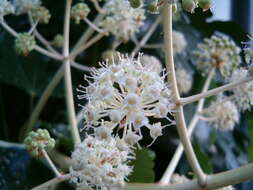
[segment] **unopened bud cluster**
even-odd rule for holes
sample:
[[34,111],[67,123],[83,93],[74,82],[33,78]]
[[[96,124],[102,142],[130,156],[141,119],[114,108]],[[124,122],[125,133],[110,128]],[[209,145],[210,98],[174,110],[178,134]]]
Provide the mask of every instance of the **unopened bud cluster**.
[[38,21],[39,23],[48,24],[51,17],[51,15],[49,11],[46,7],[42,6],[37,6],[31,9],[31,15],[34,21]]
[[35,132],[33,131],[29,133],[27,137],[25,138],[24,143],[26,146],[26,148],[31,155],[34,156],[39,157],[37,156],[42,156],[42,150],[49,149],[53,148],[55,145],[55,141],[52,137],[51,139],[49,132],[45,129],[39,129]]
[[81,20],[82,20],[87,17],[90,11],[90,9],[87,4],[83,3],[79,3],[75,5],[71,8],[71,18],[74,19],[76,24],[79,24]]
[[20,54],[26,56],[35,48],[36,42],[34,36],[31,35],[31,34],[24,32],[26,33],[22,33],[18,34],[18,35],[15,40],[15,49],[19,55]]
[[58,34],[54,37],[53,42],[53,44],[55,47],[62,48],[64,44],[64,39],[63,35],[59,34]]
[[194,10],[198,7],[200,7],[203,11],[207,11],[208,10],[212,7],[212,0],[182,0],[182,8],[186,11],[192,13],[194,13]]

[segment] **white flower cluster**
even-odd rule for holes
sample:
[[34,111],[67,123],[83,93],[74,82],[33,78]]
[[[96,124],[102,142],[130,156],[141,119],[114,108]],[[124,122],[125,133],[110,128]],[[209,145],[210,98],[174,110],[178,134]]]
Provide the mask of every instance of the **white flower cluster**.
[[148,55],[143,55],[142,57],[141,55],[140,61],[144,67],[148,68],[152,71],[157,72],[158,74],[162,72],[163,68],[161,63],[159,59],[154,56]]
[[246,64],[247,63],[249,64],[253,62],[253,49],[248,47],[249,48],[244,48],[244,52]]
[[231,73],[238,67],[241,61],[240,54],[240,48],[236,46],[236,44],[231,40],[224,36],[219,36],[213,35],[209,40],[208,38],[204,39],[204,43],[198,44],[198,49],[194,53],[196,56],[196,63],[198,68],[203,71],[204,74],[208,73],[212,68],[218,69],[223,77],[227,78],[230,77]]
[[207,120],[210,124],[212,126],[219,129],[224,131],[229,130],[233,130],[235,124],[239,122],[240,113],[239,113],[238,109],[234,103],[232,102],[221,98],[211,104],[211,106],[207,108],[204,112],[204,115],[207,116]]
[[16,12],[17,15],[25,13],[27,13],[32,9],[40,6],[41,4],[41,0],[14,0],[13,4],[15,8]]
[[132,172],[132,168],[127,165],[130,160],[134,158],[129,151],[127,145],[123,141],[118,138],[113,138],[111,137],[107,139],[101,139],[95,136],[88,135],[83,142],[76,146],[75,150],[72,154],[72,158],[73,164],[71,168],[70,167],[71,181],[74,183],[80,188],[90,187],[96,189],[107,190],[116,189],[123,186],[125,178]]
[[130,6],[130,4],[128,0],[111,0],[106,3],[106,5],[104,9],[106,10],[106,14],[105,18],[100,24],[105,30],[111,32],[116,38],[124,41],[124,42],[128,41],[131,35],[139,31],[139,29],[143,24],[145,17],[144,13],[144,9],[140,8],[134,9]]
[[188,72],[187,71],[187,70],[181,67],[177,68],[175,72],[176,72],[177,83],[179,92],[181,94],[185,94],[187,93],[191,90],[193,81],[192,75]]
[[[90,86],[86,87],[80,86],[81,87],[77,90],[82,93],[79,97],[88,99],[88,103],[84,108],[84,113],[87,127],[103,125],[112,130],[113,129],[117,128],[123,132],[122,137],[129,145],[135,145],[142,138],[141,127],[145,126],[149,128],[151,137],[155,140],[159,136],[161,135],[163,126],[159,123],[152,124],[149,122],[149,118],[165,118],[171,121],[167,116],[174,110],[174,104],[172,101],[172,96],[171,91],[165,83],[164,79],[165,75],[161,76],[150,67],[146,67],[140,62],[141,56],[137,59],[119,56],[119,60],[117,63],[103,64],[103,67],[94,71],[92,76],[93,82],[88,81]],[[174,124],[173,120],[170,125]]]
[[215,190],[234,190],[236,189],[232,186],[228,186],[221,188]]
[[[249,109],[253,104],[253,82],[251,81],[240,85],[233,89],[232,90],[233,94],[234,93],[233,97],[233,101],[235,102],[239,109],[244,111],[245,110]],[[251,76],[248,70],[241,68],[242,69],[235,70],[232,75],[230,79],[230,82],[232,82],[244,79],[250,76]]]
[[174,54],[181,53],[182,53],[182,52],[185,48],[187,45],[187,43],[183,34],[183,33],[177,31],[173,31],[172,35],[173,43],[173,52]]
[[13,6],[9,1],[5,0],[0,0],[0,22],[3,16],[4,17],[6,15],[10,14],[14,14],[15,10]]

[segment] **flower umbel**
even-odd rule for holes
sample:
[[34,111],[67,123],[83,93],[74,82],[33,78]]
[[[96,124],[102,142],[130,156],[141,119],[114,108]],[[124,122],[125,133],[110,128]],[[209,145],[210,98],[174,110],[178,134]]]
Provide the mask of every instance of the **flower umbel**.
[[0,22],[3,16],[4,18],[4,16],[9,14],[13,14],[15,10],[13,6],[9,1],[5,0],[0,0]]
[[35,38],[31,34],[24,32],[25,33],[21,33],[16,37],[15,44],[15,49],[17,52],[18,53],[23,55],[26,56],[33,50],[36,44]]
[[70,170],[71,176],[71,181],[79,187],[91,187],[96,189],[107,190],[123,186],[126,178],[131,172],[133,169],[126,164],[135,157],[131,154],[130,149],[126,149],[122,148],[128,146],[121,143],[125,143],[119,140],[121,139],[111,137],[107,139],[101,139],[95,136],[88,136],[81,144],[77,145],[71,157],[72,157],[73,164]]
[[219,99],[211,104],[212,105],[205,110],[204,109],[203,115],[206,116],[207,121],[214,127],[224,131],[229,130],[233,130],[235,124],[239,122],[240,113],[239,113],[238,109],[234,103],[224,98],[221,98]]
[[209,38],[204,39],[204,43],[202,43],[198,45],[198,49],[194,53],[196,56],[196,63],[198,68],[205,74],[209,72],[212,68],[216,68],[220,72],[223,77],[228,78],[231,74],[239,65],[241,61],[240,54],[240,48],[236,46],[236,44],[231,40],[224,36],[219,36],[213,35],[212,37],[208,39]]
[[[95,126],[99,126],[104,120],[108,120],[106,126],[112,129],[117,128],[123,131],[123,139],[131,137],[131,138],[138,139],[136,143],[141,139],[141,127],[145,126],[151,129],[155,128],[150,123],[149,118],[165,118],[172,121],[166,116],[173,111],[174,107],[171,91],[165,83],[164,81],[165,75],[161,76],[155,71],[150,70],[150,67],[146,68],[141,60],[140,55],[137,59],[119,56],[119,62],[110,64],[102,63],[102,68],[94,71],[92,76],[93,82],[88,80],[89,85],[86,87],[80,86],[78,91],[84,94],[78,96],[81,98],[86,98],[89,102],[84,108],[86,127]],[[161,134],[157,131],[152,133],[152,137],[155,138]],[[154,126],[156,127],[160,126],[161,130],[164,126],[159,125]],[[134,137],[134,135],[138,135],[139,137]]]
[[27,137],[25,138],[24,143],[25,144],[28,151],[29,152],[34,156],[41,156],[42,154],[41,150],[48,148],[46,149],[50,149],[54,147],[55,145],[55,141],[52,137],[51,139],[49,132],[45,129],[39,129],[35,132],[33,131],[29,133]]

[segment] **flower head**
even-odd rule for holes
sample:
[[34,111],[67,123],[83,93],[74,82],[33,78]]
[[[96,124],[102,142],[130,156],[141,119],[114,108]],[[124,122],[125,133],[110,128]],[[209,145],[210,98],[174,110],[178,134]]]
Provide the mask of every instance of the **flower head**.
[[141,56],[140,62],[144,65],[142,66],[144,66],[151,71],[156,71],[154,72],[161,73],[162,71],[162,65],[159,59],[154,56],[148,55],[145,55]]
[[87,4],[83,3],[79,3],[75,5],[71,8],[71,18],[75,20],[76,24],[79,24],[82,19],[86,18],[90,11],[89,6],[88,8]]
[[53,148],[55,145],[55,141],[52,137],[51,139],[49,132],[45,129],[39,129],[35,132],[33,131],[29,133],[27,137],[25,138],[24,143],[25,144],[28,151],[29,152],[34,156],[38,156],[42,155],[42,149],[51,148]]
[[[132,133],[139,136],[133,139],[141,139],[141,128],[145,126],[150,128],[150,118],[169,118],[166,116],[174,110],[174,104],[172,101],[172,96],[171,91],[166,84],[164,80],[165,76],[160,76],[157,72],[145,67],[140,57],[137,59],[120,56],[118,63],[106,64],[107,63],[102,64],[103,67],[94,71],[92,77],[93,81],[88,80],[89,84],[87,87],[80,86],[78,91],[83,93],[78,97],[88,99],[88,102],[84,109],[86,124],[88,127],[101,125],[106,119],[107,123],[107,126],[111,128],[117,128],[123,131],[123,138],[133,137]],[[161,128],[161,125],[156,125]]]
[[176,184],[181,183],[188,182],[189,180],[186,176],[177,174],[176,172],[175,174],[173,174],[171,178],[171,182],[172,184]]
[[41,0],[14,0],[14,2],[13,2],[16,12],[16,14],[20,15],[19,14],[27,13],[32,9],[40,6],[41,4]]
[[222,76],[226,78],[228,78],[231,74],[239,65],[241,61],[240,54],[240,48],[236,46],[236,44],[231,40],[224,36],[221,37],[213,35],[212,37],[208,39],[209,38],[204,39],[204,43],[199,44],[198,46],[198,50],[195,51],[197,67],[201,70],[202,70],[204,74],[209,72],[212,68],[218,69]]
[[77,145],[71,157],[73,162],[73,164],[70,169],[71,177],[71,181],[80,187],[87,187],[98,188],[102,190],[107,190],[123,186],[126,178],[131,172],[133,169],[126,164],[135,157],[131,154],[130,149],[124,148],[128,146],[118,139],[111,137],[107,139],[102,139],[95,136],[88,136],[81,144]]
[[177,83],[180,94],[184,94],[188,93],[191,89],[193,81],[192,75],[188,72],[187,71],[187,70],[181,67],[177,68],[176,71]]
[[18,53],[23,55],[26,56],[33,50],[36,44],[35,38],[31,34],[24,32],[26,33],[22,33],[18,34],[18,35],[15,40],[15,49],[17,52]]
[[183,33],[177,31],[173,31],[172,35],[173,41],[173,52],[174,54],[179,53],[181,53],[185,48],[187,44],[187,43],[183,34]]
[[49,21],[51,17],[51,15],[49,11],[46,7],[42,6],[36,6],[32,8],[31,11],[31,15],[34,21],[37,21],[41,23],[48,24]]
[[210,124],[211,126],[215,126],[214,127],[224,131],[229,130],[233,130],[235,124],[239,122],[240,113],[239,113],[238,109],[234,103],[228,100],[226,100],[221,98],[211,104],[211,106],[207,108],[204,112],[204,116],[207,116],[207,120]]
[[125,42],[128,41],[131,35],[139,31],[139,29],[143,24],[145,17],[144,13],[144,9],[140,8],[135,9],[131,7],[130,2],[126,0],[111,0],[106,4],[105,8],[106,12],[106,16],[105,18],[100,24],[105,30],[111,32],[117,39],[122,40]]
[[[240,85],[233,89],[232,90],[233,94],[234,92],[233,99],[233,100],[236,104],[240,110],[245,110],[250,108],[253,104],[253,82],[251,81]],[[231,81],[231,82],[241,80],[251,76],[248,70],[244,69],[241,68],[234,71],[230,79],[228,80]]]
[[4,15],[13,14],[15,11],[14,6],[8,1],[6,0],[0,0],[0,19],[1,21],[2,17],[6,16]]

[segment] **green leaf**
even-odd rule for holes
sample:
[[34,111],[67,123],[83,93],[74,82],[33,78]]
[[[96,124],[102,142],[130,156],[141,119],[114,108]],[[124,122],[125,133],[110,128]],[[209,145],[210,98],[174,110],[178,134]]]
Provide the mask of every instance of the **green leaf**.
[[[23,90],[33,97],[36,96],[40,96],[56,72],[60,65],[59,63],[50,62],[51,60],[32,51],[29,56],[25,57],[17,55],[18,54],[14,51],[13,44],[13,38],[8,35],[1,35],[0,40],[0,81],[1,81],[9,85],[11,85]],[[57,88],[54,92],[54,96],[62,97],[63,93],[62,92],[62,88]]]
[[131,165],[135,166],[134,167],[132,175],[128,178],[130,182],[149,183],[155,182],[154,181],[154,170],[153,172],[154,163],[153,161],[155,157],[155,153],[146,148],[141,148],[143,149],[137,149],[139,150],[135,151],[136,156],[136,160],[132,161]]
[[248,118],[249,128],[249,134],[250,142],[247,149],[248,157],[249,161],[252,162],[253,162],[253,126],[252,128],[253,124],[253,120],[252,116],[249,115],[247,118]]
[[208,155],[203,151],[202,150],[202,149],[199,143],[197,142],[195,142],[193,143],[194,147],[195,153],[199,162],[200,165],[205,173],[209,174],[213,173],[213,169],[211,161],[211,159],[209,159]]

